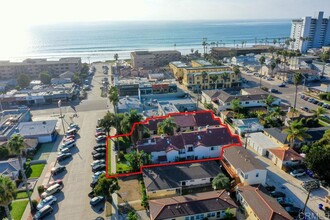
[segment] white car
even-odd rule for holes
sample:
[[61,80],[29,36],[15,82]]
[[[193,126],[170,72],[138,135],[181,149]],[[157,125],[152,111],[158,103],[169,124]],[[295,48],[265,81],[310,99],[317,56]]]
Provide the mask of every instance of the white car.
[[91,163],[91,165],[92,167],[96,165],[96,164],[100,164],[105,163],[105,160],[101,159],[100,160],[96,160]]
[[49,205],[53,205],[57,200],[58,199],[54,196],[52,195],[50,196],[49,196],[44,199],[37,205],[37,209],[39,210],[43,208],[44,206]]
[[67,153],[71,153],[70,149],[68,148],[63,148],[57,153],[60,154]]
[[97,172],[92,175],[92,179],[95,180],[97,180],[98,179],[100,175],[105,174],[105,171],[99,171]]
[[304,169],[298,169],[294,170],[291,172],[290,173],[291,176],[296,177],[300,177],[305,175],[306,174]]

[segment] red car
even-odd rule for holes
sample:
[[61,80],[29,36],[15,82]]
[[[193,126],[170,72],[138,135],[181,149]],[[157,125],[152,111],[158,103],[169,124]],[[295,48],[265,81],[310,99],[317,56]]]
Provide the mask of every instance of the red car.
[[66,138],[64,139],[75,139],[75,135],[68,135],[64,137]]
[[45,186],[44,187],[45,190],[51,186],[55,185],[56,184],[63,185],[63,183],[62,179],[58,179],[58,180],[51,181]]
[[68,142],[76,139],[74,138],[70,138],[72,137],[68,138],[65,138],[63,141],[63,143]]
[[104,132],[97,132],[95,135],[95,137],[97,137],[101,135],[106,135],[106,133]]

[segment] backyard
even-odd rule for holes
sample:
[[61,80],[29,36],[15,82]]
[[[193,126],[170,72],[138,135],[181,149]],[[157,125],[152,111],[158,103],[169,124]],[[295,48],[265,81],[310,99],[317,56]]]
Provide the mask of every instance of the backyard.
[[116,167],[116,172],[119,173],[124,173],[129,172],[131,171],[131,167],[129,165],[127,161],[127,156],[128,156],[126,153],[125,155],[121,157],[119,162],[117,162]]

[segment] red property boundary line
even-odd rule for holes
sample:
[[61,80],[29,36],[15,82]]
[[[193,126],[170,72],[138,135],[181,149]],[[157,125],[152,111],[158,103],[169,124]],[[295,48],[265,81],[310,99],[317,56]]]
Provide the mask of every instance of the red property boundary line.
[[[227,124],[221,123],[223,122],[219,119],[221,118],[215,117],[213,111],[209,110],[204,110],[202,111],[198,111],[178,113],[169,113],[168,115],[164,116],[159,116],[148,118],[145,120],[140,122],[134,123],[130,132],[126,134],[123,134],[111,136],[107,136],[106,143],[106,178],[111,178],[126,177],[134,175],[142,174],[143,169],[145,168],[149,168],[166,166],[183,164],[192,163],[205,162],[209,161],[222,160],[223,156],[223,153],[226,148],[233,147],[233,146],[242,147],[242,144],[239,135],[235,134],[232,134],[232,133]],[[221,126],[225,127],[232,138],[237,138],[238,142],[238,143],[229,144],[223,146],[219,157],[215,158],[202,159],[196,160],[190,160],[178,162],[171,162],[163,164],[156,164],[146,165],[140,166],[140,171],[120,174],[115,174],[109,175],[108,172],[108,159],[109,161],[108,154],[109,147],[108,145],[109,139],[121,137],[128,137],[132,135],[135,128],[138,125],[148,124],[149,120],[160,119],[165,119],[170,117],[171,116],[181,115],[194,114],[202,114],[204,113],[211,113],[213,120],[218,121]]]

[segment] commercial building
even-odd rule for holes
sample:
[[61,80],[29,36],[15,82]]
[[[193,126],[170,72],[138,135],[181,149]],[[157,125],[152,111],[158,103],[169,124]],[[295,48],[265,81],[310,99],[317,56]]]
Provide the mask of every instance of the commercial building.
[[322,48],[322,46],[328,46],[330,43],[330,25],[329,18],[323,18],[324,12],[320,11],[317,17],[312,17],[308,16],[300,19],[293,19],[292,24],[290,38],[295,40],[290,42],[289,48],[293,50],[298,50],[302,52],[302,53],[306,53],[308,49],[315,48]]
[[245,215],[245,219],[258,219],[263,220],[261,219],[274,220],[291,220],[293,219],[285,209],[279,204],[277,200],[266,193],[262,186],[255,187],[253,186],[238,186],[236,192],[236,196],[237,200],[242,206],[244,210]]
[[200,188],[207,187],[211,188],[211,183],[214,177],[216,177],[221,171],[220,167],[218,163],[214,161],[208,161],[210,162],[196,163],[188,163],[177,165],[162,166],[151,168],[147,168],[143,169],[143,179],[146,189],[146,193],[149,198],[155,198],[168,197],[185,194],[190,190]]
[[179,51],[173,50],[168,50],[164,51],[139,51],[131,52],[132,66],[135,69],[143,68],[148,69],[152,69],[168,65],[169,63],[173,61],[180,60],[181,58],[181,54]]
[[77,73],[81,71],[81,58],[77,58],[71,57],[73,58],[62,58],[57,61],[53,61],[45,59],[27,59],[22,62],[0,61],[0,79],[4,80],[16,78],[21,74],[25,74],[29,75],[31,79],[37,79],[40,73],[45,71],[49,72],[52,76],[57,76],[67,71],[71,71],[72,72]]
[[261,184],[266,185],[267,169],[261,165],[259,161],[250,154],[245,148],[239,147],[230,147],[225,149],[224,150],[222,162],[223,166],[231,177],[235,179],[237,184],[241,183],[245,185]]
[[190,98],[185,98],[187,99],[175,99],[168,101],[162,101],[158,102],[158,115],[162,116],[167,115],[170,113],[179,112],[184,112],[189,111],[187,112],[196,111],[197,109],[197,105],[195,101]]
[[213,47],[211,50],[211,55],[216,59],[222,59],[226,57],[233,57],[243,55],[252,54],[250,53],[257,54],[269,52],[269,49],[273,46],[265,45],[254,45],[251,47],[238,48],[224,47]]
[[55,141],[57,136],[56,126],[57,124],[57,120],[49,120],[45,121],[41,121],[25,122],[20,123],[17,128],[17,133],[19,133],[22,137],[27,138],[38,139],[39,144],[40,143],[47,143]]
[[220,191],[214,191],[182,196],[177,196],[172,198],[168,198],[153,200],[149,200],[150,212],[150,219],[153,220],[201,220],[206,219],[211,220],[226,219],[227,217],[226,213],[231,213],[234,219],[236,215],[237,206],[224,189]]
[[137,148],[139,151],[143,151],[149,154],[151,154],[153,163],[162,163],[173,162],[183,160],[195,160],[209,158],[216,158],[220,157],[222,151],[222,147],[229,145],[240,145],[240,140],[236,135],[232,135],[227,127],[220,126],[222,127],[207,127],[204,129],[199,129],[198,131],[186,132],[178,134],[171,136],[166,136],[154,137],[140,140],[137,144]]

